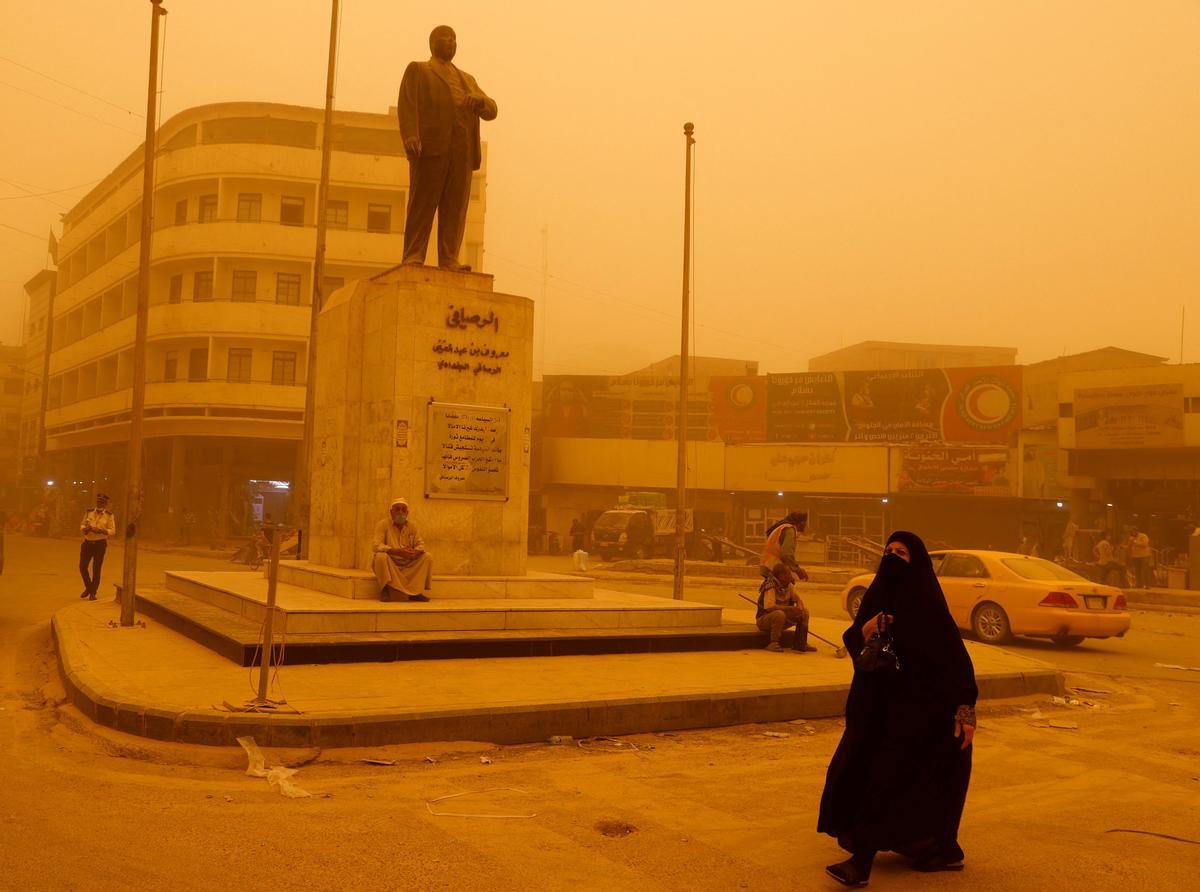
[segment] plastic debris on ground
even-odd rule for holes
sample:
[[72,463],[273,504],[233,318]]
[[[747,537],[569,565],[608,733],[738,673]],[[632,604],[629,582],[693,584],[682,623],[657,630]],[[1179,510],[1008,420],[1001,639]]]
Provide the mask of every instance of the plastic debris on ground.
[[505,788],[494,788],[477,791],[470,791],[451,794],[426,801],[427,809],[431,815],[443,817],[508,819],[525,819],[537,817],[537,813],[522,814],[508,813],[493,814],[483,813],[445,812],[435,811],[432,806],[436,803],[467,796],[481,796],[488,793],[507,792],[528,795],[525,790],[507,787]]
[[252,737],[240,737],[236,739],[248,755],[248,766],[246,772],[247,776],[266,778],[269,785],[278,787],[280,794],[288,798],[310,798],[311,794],[297,786],[290,779],[297,773],[297,769],[278,766],[268,769],[265,765],[265,757]]

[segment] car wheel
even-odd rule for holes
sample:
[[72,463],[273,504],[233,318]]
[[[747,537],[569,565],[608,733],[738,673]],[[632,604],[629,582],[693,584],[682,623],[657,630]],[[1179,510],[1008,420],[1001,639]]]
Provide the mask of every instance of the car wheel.
[[846,608],[852,621],[857,616],[867,589],[860,587],[855,587],[849,594],[847,601]]
[[972,616],[972,629],[975,635],[980,641],[990,644],[1000,644],[1008,642],[1011,638],[1011,629],[1007,615],[1001,606],[992,602],[985,602],[977,607]]
[[1073,647],[1079,645],[1085,640],[1085,636],[1063,635],[1061,636],[1055,636],[1051,639],[1054,645],[1061,647]]

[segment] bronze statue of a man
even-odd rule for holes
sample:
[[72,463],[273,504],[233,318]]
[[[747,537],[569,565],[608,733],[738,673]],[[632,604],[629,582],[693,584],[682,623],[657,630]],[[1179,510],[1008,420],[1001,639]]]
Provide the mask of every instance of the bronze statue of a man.
[[410,62],[403,76],[397,104],[400,130],[410,168],[410,187],[405,228],[403,264],[423,264],[435,211],[438,215],[438,267],[452,270],[470,270],[457,260],[465,228],[473,172],[481,166],[480,121],[496,119],[497,103],[482,92],[474,78],[451,63],[456,51],[456,34],[450,27],[442,25],[432,30],[429,40],[432,57],[426,62]]

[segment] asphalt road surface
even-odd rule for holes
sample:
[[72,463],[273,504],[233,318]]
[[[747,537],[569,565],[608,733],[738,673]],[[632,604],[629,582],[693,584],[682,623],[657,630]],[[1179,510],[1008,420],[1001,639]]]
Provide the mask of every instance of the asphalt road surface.
[[[209,889],[286,886],[310,889],[583,890],[836,889],[821,868],[843,856],[832,841],[813,832],[825,767],[842,731],[840,720],[772,724],[590,741],[581,746],[426,744],[354,750],[268,751],[268,763],[298,767],[294,781],[314,797],[289,800],[245,772],[246,758],[239,750],[158,743],[95,727],[62,700],[47,624],[53,610],[78,598],[77,543],[9,537],[6,573],[0,579],[0,889]],[[981,704],[972,785],[960,837],[968,856],[964,874],[916,875],[896,856],[880,856],[871,884],[874,889],[967,890],[1179,890],[1195,888],[1200,841],[1199,673],[1150,676],[1144,662],[1195,662],[1195,620],[1156,615],[1138,619],[1128,640],[1045,655],[1101,668],[1067,676],[1079,706],[1055,705],[1046,697]],[[142,580],[157,580],[164,568],[229,568],[226,560],[146,552],[141,559]],[[734,589],[715,585],[688,596],[726,604]],[[816,612],[838,615],[831,595],[811,599]],[[111,551],[108,580],[119,575],[120,550]],[[365,757],[395,764],[364,764]]]

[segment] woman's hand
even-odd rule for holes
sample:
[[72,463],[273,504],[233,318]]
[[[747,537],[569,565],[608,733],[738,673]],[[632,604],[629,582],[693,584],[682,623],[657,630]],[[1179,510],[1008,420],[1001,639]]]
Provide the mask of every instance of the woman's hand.
[[972,745],[976,727],[976,719],[974,707],[964,705],[959,707],[955,715],[955,724],[954,735],[956,739],[961,738],[960,750],[964,750]]
[[[864,641],[868,641],[877,634],[879,633],[881,620],[886,614],[878,613],[861,626],[861,629]],[[895,618],[890,615],[886,615],[886,621],[890,622]]]

